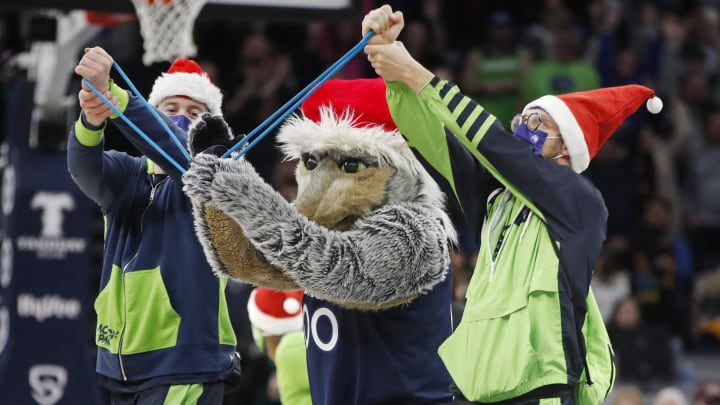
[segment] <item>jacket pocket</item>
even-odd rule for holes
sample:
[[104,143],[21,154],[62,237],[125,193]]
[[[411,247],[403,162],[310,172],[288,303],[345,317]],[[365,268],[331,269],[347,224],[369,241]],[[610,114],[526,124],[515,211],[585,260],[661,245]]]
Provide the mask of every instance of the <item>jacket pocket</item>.
[[587,385],[587,370],[583,371],[573,393],[576,404],[601,404],[606,398],[614,384],[616,376],[613,350],[602,318],[594,298],[592,291],[587,298],[588,311],[583,331],[585,338],[587,350],[587,364],[594,385]]
[[153,269],[129,272],[125,274],[127,309],[127,321],[121,349],[123,354],[134,354],[176,346],[181,318],[171,304],[159,267]]
[[465,397],[471,401],[494,402],[514,397],[524,384],[531,369],[535,367],[535,354],[529,338],[530,332],[530,323],[528,307],[528,294],[520,293],[485,305],[481,304],[466,308],[462,321],[455,331],[440,347],[438,351],[453,380]]
[[97,317],[96,333],[95,338],[97,346],[104,348],[114,354],[118,354],[119,339],[125,320],[125,303],[123,297],[122,272],[118,266],[113,266],[108,282],[98,295],[94,303],[94,307]]
[[[533,395],[531,391],[542,390],[544,396],[552,396],[552,390],[569,392],[562,341],[562,331],[559,307],[557,270],[548,268],[536,269],[524,286],[519,288],[507,284],[502,288],[486,290],[484,294],[477,294],[469,301],[458,329],[439,347],[439,353],[456,385],[467,399],[478,402],[497,402],[526,395]],[[513,291],[509,296],[501,294]]]

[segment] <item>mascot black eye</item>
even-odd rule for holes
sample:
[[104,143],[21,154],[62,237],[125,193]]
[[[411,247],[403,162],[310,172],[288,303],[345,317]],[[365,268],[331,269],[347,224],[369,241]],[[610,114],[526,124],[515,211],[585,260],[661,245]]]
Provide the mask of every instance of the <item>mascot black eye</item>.
[[340,168],[343,172],[350,173],[356,173],[368,167],[361,161],[354,159],[350,159],[340,164]]
[[309,154],[305,154],[302,156],[302,160],[307,170],[313,170],[317,167],[318,163],[317,159],[313,156]]

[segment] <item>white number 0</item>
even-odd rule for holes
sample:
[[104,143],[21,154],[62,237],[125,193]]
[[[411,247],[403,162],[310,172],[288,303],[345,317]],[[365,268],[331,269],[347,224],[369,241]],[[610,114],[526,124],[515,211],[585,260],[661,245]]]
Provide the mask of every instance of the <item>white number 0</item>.
[[[303,305],[303,311],[306,347],[309,347],[309,341],[311,337],[315,345],[323,351],[329,351],[333,350],[337,343],[339,333],[338,328],[338,322],[336,317],[328,308],[322,307],[318,309],[310,316],[307,306]],[[327,317],[331,327],[331,336],[327,342],[323,341],[321,337],[318,334],[317,326],[319,321],[322,317]]]

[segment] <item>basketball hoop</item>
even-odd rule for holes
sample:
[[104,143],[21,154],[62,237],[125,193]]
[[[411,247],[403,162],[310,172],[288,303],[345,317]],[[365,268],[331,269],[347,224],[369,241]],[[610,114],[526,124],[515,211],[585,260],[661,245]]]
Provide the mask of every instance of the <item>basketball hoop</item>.
[[171,61],[177,58],[183,58],[196,55],[197,50],[193,38],[193,27],[196,19],[207,0],[131,0],[135,8],[144,44],[143,64],[149,65],[154,62]]

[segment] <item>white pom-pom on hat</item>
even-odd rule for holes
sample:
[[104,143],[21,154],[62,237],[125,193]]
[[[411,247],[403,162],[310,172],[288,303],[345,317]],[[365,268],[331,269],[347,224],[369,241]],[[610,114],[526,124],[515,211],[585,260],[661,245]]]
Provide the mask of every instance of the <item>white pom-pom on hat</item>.
[[283,309],[289,314],[297,314],[297,313],[300,309],[300,303],[297,298],[291,297],[287,297],[283,303]]
[[663,107],[663,103],[661,99],[659,97],[655,96],[647,100],[646,105],[647,108],[649,112],[653,114],[657,114],[661,111]]

